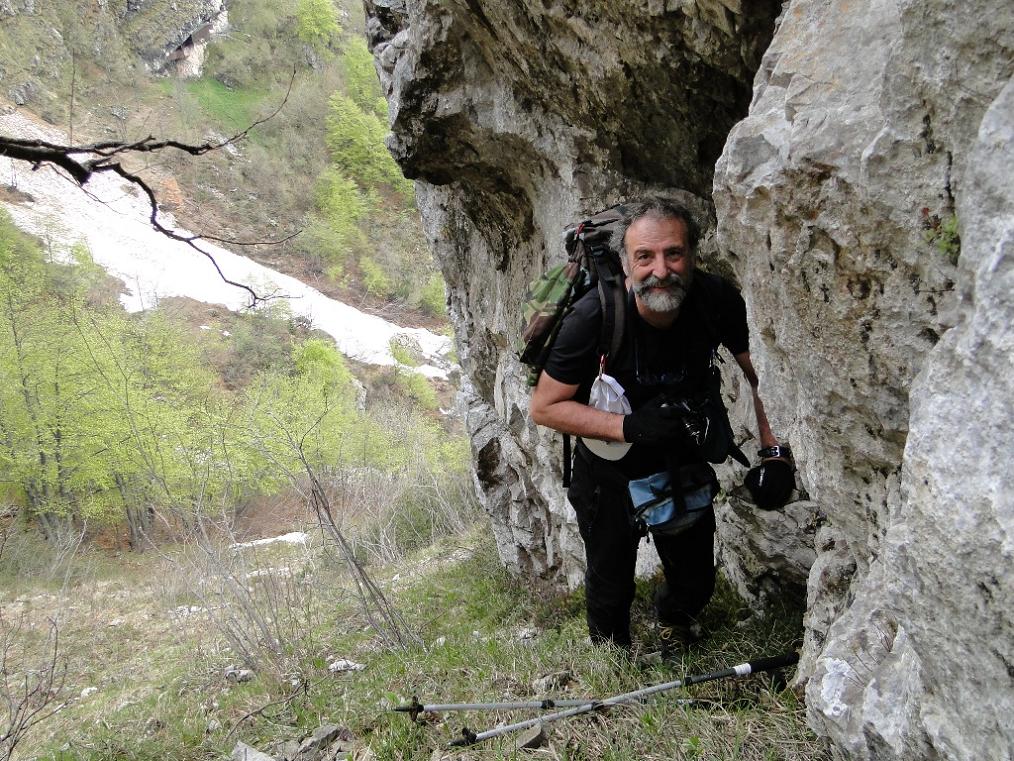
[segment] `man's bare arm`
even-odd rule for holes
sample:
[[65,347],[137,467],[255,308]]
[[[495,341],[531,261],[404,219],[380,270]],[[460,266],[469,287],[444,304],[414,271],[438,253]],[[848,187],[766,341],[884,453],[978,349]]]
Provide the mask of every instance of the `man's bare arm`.
[[735,359],[752,390],[753,403],[757,422],[761,447],[765,448],[779,444],[772,433],[759,392],[759,380],[752,364],[749,352],[743,352],[734,356]]
[[607,412],[590,407],[573,399],[580,386],[561,383],[543,372],[533,393],[530,404],[530,411],[532,418],[537,424],[549,427],[564,433],[617,442],[624,442],[623,431],[623,415]]

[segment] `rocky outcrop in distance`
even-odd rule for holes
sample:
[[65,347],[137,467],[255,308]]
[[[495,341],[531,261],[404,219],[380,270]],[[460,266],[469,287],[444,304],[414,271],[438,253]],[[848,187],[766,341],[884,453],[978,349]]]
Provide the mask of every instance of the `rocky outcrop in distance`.
[[[781,513],[757,513],[734,493],[719,510],[719,553],[726,573],[759,607],[774,596],[806,598],[805,641],[800,669],[811,725],[851,758],[1005,758],[1014,754],[1014,639],[1014,498],[1007,463],[1012,446],[1012,248],[1014,217],[1014,11],[1001,0],[792,0],[786,4],[729,0],[646,0],[628,3],[386,0],[367,0],[369,39],[390,104],[392,152],[416,185],[427,232],[445,274],[467,387],[476,476],[504,561],[516,572],[551,583],[578,583],[582,551],[560,483],[560,438],[530,424],[528,396],[514,350],[526,284],[563,255],[559,235],[566,222],[649,189],[682,197],[710,224],[701,255],[705,266],[734,276],[742,286],[752,323],[752,351],[773,425],[797,452],[801,498]],[[727,386],[742,436],[749,428],[748,402],[730,373]],[[731,470],[722,476],[730,488],[743,474]]]
[[206,45],[211,36],[224,32],[228,22],[225,0],[129,0],[124,3],[99,2],[85,11],[76,10],[73,4],[24,0],[0,0],[0,92],[17,105],[28,105],[43,113],[60,101],[55,91],[66,85],[72,67],[86,65],[88,61],[114,63],[114,67],[143,67],[149,71],[190,76],[199,75]]

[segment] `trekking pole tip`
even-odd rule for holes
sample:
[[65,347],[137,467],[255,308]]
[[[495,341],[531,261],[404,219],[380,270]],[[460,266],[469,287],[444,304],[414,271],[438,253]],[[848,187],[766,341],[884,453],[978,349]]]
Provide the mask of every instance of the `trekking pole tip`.
[[461,737],[449,743],[449,747],[460,747],[469,746],[475,744],[478,740],[477,734],[470,730],[467,726],[462,728],[461,733]]

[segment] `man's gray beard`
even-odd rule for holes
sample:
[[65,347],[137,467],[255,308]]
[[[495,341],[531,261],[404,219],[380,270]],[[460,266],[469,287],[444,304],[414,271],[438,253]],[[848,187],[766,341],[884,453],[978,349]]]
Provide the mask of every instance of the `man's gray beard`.
[[665,284],[666,280],[650,276],[640,283],[633,285],[634,291],[646,308],[653,312],[660,313],[670,313],[678,311],[684,301],[687,291],[682,279],[674,275],[671,280],[671,286],[664,291],[655,291],[651,289],[661,284]]

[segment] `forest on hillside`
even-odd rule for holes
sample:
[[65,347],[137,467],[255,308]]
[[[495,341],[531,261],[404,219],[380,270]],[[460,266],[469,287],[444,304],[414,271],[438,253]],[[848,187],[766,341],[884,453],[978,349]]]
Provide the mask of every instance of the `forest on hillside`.
[[0,420],[0,491],[23,523],[38,525],[48,540],[60,544],[88,525],[119,524],[128,528],[130,547],[142,550],[151,531],[190,530],[201,517],[231,515],[256,497],[283,492],[310,467],[331,474],[342,468],[369,468],[420,480],[422,472],[463,473],[467,465],[467,447],[438,415],[436,393],[422,376],[400,369],[378,370],[368,394],[333,345],[290,314],[282,301],[247,316],[234,316],[215,331],[192,325],[172,303],[135,315],[124,313],[106,276],[80,248],[71,263],[48,261],[40,244],[18,231],[0,212]]

